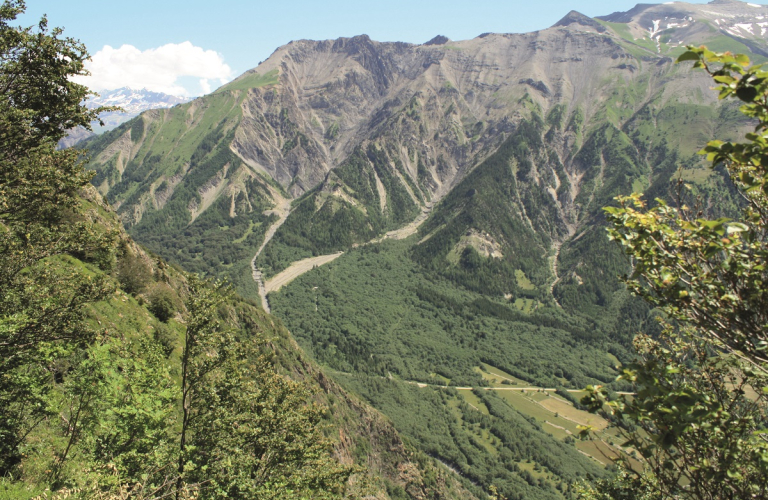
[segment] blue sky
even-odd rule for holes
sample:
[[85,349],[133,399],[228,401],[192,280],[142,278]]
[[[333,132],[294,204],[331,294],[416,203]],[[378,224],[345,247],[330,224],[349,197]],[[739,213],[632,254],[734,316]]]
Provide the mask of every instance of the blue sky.
[[[145,86],[198,95],[254,67],[280,46],[294,39],[329,39],[366,33],[375,40],[422,43],[439,34],[458,40],[472,38],[484,32],[526,32],[549,27],[573,9],[590,16],[604,15],[633,8],[637,0],[397,0],[377,1],[353,0],[133,0],[126,2],[98,0],[27,0],[27,12],[19,21],[25,25],[33,24],[43,14],[47,14],[51,26],[65,27],[65,34],[81,40],[94,56],[93,74],[113,72],[98,85],[104,89],[123,81],[136,87],[146,80]],[[122,75],[113,67],[118,64],[125,68],[148,62],[139,69]],[[768,4],[768,0],[749,0],[753,3]],[[100,52],[106,46],[113,48],[111,52]],[[708,3],[702,0],[691,3]]]

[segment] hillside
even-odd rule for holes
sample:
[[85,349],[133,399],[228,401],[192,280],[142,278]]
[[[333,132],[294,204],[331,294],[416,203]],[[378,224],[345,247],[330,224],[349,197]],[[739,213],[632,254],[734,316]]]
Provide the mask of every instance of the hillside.
[[103,127],[97,122],[90,124],[95,130],[87,130],[82,127],[69,130],[67,136],[60,140],[58,144],[61,148],[71,147],[82,141],[94,138],[98,133],[110,130],[138,115],[142,112],[150,109],[169,108],[184,102],[189,102],[189,98],[179,97],[157,92],[149,91],[145,89],[139,90],[125,87],[113,90],[102,91],[96,96],[91,96],[84,104],[91,110],[102,106],[109,107],[118,107],[121,111],[102,112],[98,117],[104,123]]
[[[616,195],[641,190],[649,197],[673,197],[675,180],[685,181],[710,214],[731,213],[739,204],[724,173],[706,169],[697,153],[707,139],[737,137],[752,126],[732,106],[719,103],[707,77],[673,61],[689,42],[746,53],[759,62],[767,53],[765,21],[768,8],[729,0],[703,4],[641,5],[630,11],[593,19],[572,11],[550,29],[524,34],[484,34],[472,40],[454,41],[439,37],[423,45],[375,42],[365,35],[324,41],[298,40],[277,49],[265,62],[212,94],[170,109],[147,112],[90,143],[95,186],[113,205],[130,234],[149,249],[186,269],[231,279],[241,293],[262,303],[284,321],[303,349],[339,383],[382,411],[414,446],[485,489],[495,483],[508,498],[564,498],[578,477],[601,474],[603,444],[576,445],[558,411],[540,410],[545,401],[495,389],[488,373],[498,373],[518,389],[556,389],[566,407],[586,384],[614,384],[616,360],[628,360],[632,335],[657,330],[656,313],[626,292],[616,279],[629,264],[605,236],[602,210]],[[275,277],[301,260],[307,274]]]
[[138,115],[142,112],[151,109],[170,108],[178,104],[190,101],[191,98],[175,96],[159,92],[155,92],[145,89],[134,89],[127,87],[124,87],[112,90],[104,90],[93,96],[85,103],[88,108],[96,108],[100,106],[115,106],[121,108],[121,111],[102,113],[99,118],[105,123],[103,127],[96,127],[96,133],[110,130]]
[[[156,479],[152,466],[161,464],[169,441],[171,446],[181,418],[172,396],[179,381],[186,330],[192,320],[193,285],[188,274],[141,249],[122,229],[113,211],[93,189],[84,191],[83,209],[87,217],[105,232],[115,234],[115,252],[111,255],[66,256],[58,262],[64,272],[88,275],[91,281],[103,281],[111,290],[108,298],[88,305],[85,311],[86,324],[98,332],[97,343],[77,349],[57,361],[53,398],[48,402],[65,420],[71,419],[69,430],[48,419],[32,427],[26,437],[19,465],[22,483],[0,482],[0,494],[25,499],[39,494],[50,478],[43,468],[57,469],[68,455],[65,468],[57,471],[57,487],[65,486],[87,492],[97,477],[84,474],[83,469],[92,465],[93,454],[103,453],[124,439],[128,440],[111,452],[113,465],[131,489],[131,474],[142,474],[142,489]],[[441,498],[476,498],[465,487],[425,456],[412,452],[385,417],[340,387],[304,354],[281,323],[245,299],[231,295],[218,311],[246,350],[254,349],[269,361],[258,372],[263,407],[279,415],[291,405],[322,404],[322,416],[308,436],[315,440],[327,439],[328,474],[335,465],[357,466],[347,488],[347,498],[420,498],[437,495]],[[84,394],[78,393],[80,379],[102,381]],[[290,439],[303,439],[292,434],[296,429],[278,424],[271,432],[284,433]],[[278,436],[267,435],[263,445],[268,449]],[[130,456],[137,452],[145,463],[137,464]],[[285,412],[281,417],[289,420],[303,417]],[[284,456],[283,471],[294,460]],[[118,396],[124,389],[130,396]],[[135,433],[132,437],[124,436],[123,432]],[[134,494],[148,493],[134,489]]]

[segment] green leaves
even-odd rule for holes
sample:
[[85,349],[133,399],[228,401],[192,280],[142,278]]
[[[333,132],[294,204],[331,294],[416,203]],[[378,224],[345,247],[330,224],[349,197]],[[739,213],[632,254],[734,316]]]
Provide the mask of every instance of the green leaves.
[[717,84],[720,99],[735,98],[744,102],[740,111],[758,122],[754,133],[747,134],[745,142],[710,141],[702,152],[715,167],[723,163],[747,203],[741,220],[733,221],[726,218],[705,219],[685,206],[672,207],[657,199],[657,205],[649,209],[638,194],[617,198],[618,206],[605,209],[610,235],[635,262],[632,274],[623,278],[629,289],[661,309],[676,323],[676,328],[668,327],[660,339],[639,336],[634,340],[639,359],[623,369],[621,378],[635,383],[637,395],[608,403],[598,391],[591,391],[586,401],[594,409],[609,407],[619,427],[645,461],[648,481],[657,485],[661,498],[712,499],[765,497],[768,479],[767,444],[760,436],[767,413],[768,354],[764,351],[768,341],[768,295],[766,267],[768,256],[768,141],[765,134],[768,122],[768,74],[743,55],[718,54],[702,48],[689,47],[677,62],[695,61],[694,67],[705,69]]
[[[763,286],[766,261],[768,257],[765,246],[759,239],[762,229],[748,219],[738,222],[723,218],[713,220],[695,219],[684,209],[673,208],[662,204],[649,210],[642,211],[644,204],[637,195],[618,199],[620,205],[606,210],[606,214],[613,227],[608,229],[610,238],[618,242],[636,261],[633,274],[624,279],[630,289],[650,302],[665,307],[670,316],[694,325],[716,345],[739,351],[759,363],[765,362],[765,356],[755,342],[767,340],[762,325],[768,323],[768,293]],[[726,336],[719,334],[724,328],[730,333]]]
[[[325,409],[311,402],[311,396],[306,385],[292,381],[277,373],[270,360],[271,356],[252,322],[253,310],[233,307],[231,291],[222,283],[207,283],[193,276],[189,279],[188,314],[182,361],[181,402],[182,413],[177,490],[187,485],[199,485],[201,498],[337,498],[353,469],[339,464],[331,457],[330,442],[323,437],[321,423]],[[248,325],[252,328],[239,332],[231,325]]]
[[[11,28],[9,24],[23,9],[23,2],[10,0],[0,4],[0,226],[0,475],[14,479],[21,477],[52,488],[83,485],[82,498],[114,493],[121,498],[246,498],[338,498],[353,469],[335,461],[320,424],[325,410],[313,403],[307,386],[279,375],[271,360],[271,348],[258,334],[263,325],[256,309],[237,302],[225,285],[176,275],[172,281],[160,263],[153,269],[127,251],[116,275],[139,301],[119,293],[123,307],[112,318],[123,335],[109,335],[87,311],[113,307],[103,302],[116,290],[112,270],[117,223],[88,185],[91,175],[84,171],[81,151],[55,151],[56,142],[75,126],[88,127],[101,110],[89,110],[82,104],[90,92],[70,78],[84,74],[85,47],[41,21],[38,28]],[[184,318],[185,332],[181,362],[175,357],[179,315]],[[185,309],[177,297],[184,283],[187,287]],[[151,334],[152,324],[162,331]],[[154,287],[144,295],[150,281]]]

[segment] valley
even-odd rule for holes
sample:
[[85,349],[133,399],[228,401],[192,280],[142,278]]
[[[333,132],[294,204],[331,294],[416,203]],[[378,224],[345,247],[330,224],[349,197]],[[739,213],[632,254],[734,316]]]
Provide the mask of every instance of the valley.
[[[263,243],[251,261],[253,279],[257,283],[262,306],[267,312],[271,312],[268,301],[267,294],[278,290],[303,274],[317,267],[330,262],[341,256],[344,252],[338,252],[333,254],[307,258],[289,264],[287,268],[264,282],[262,271],[256,268],[256,261],[262,251],[272,238],[281,225],[285,222],[290,214],[290,201],[281,198],[279,202],[280,206],[276,210],[264,212],[268,215],[278,215],[278,219],[266,232]],[[403,239],[415,233],[429,215],[432,205],[428,203],[422,210],[418,217],[413,221],[401,228],[390,231],[380,238],[375,239],[365,244],[379,243],[385,239]]]
[[[744,51],[759,62],[768,54],[765,35],[740,27],[759,22],[768,11],[733,0],[707,4],[640,5],[631,11],[593,19],[573,11],[551,28],[527,34],[484,34],[468,41],[436,40],[425,44],[377,42],[364,35],[323,41],[297,40],[277,49],[266,61],[208,96],[169,109],[146,112],[89,143],[95,187],[111,202],[130,235],[150,251],[187,270],[230,281],[237,291],[284,325],[303,352],[334,383],[386,417],[409,448],[446,470],[471,494],[483,499],[492,485],[508,499],[564,500],[581,479],[605,477],[614,458],[622,456],[637,465],[634,450],[621,448],[617,434],[602,417],[585,412],[579,402],[584,386],[603,385],[614,395],[633,395],[633,386],[617,379],[619,365],[634,359],[633,336],[659,334],[659,313],[628,292],[618,279],[632,269],[629,260],[606,238],[604,207],[614,204],[614,197],[642,189],[648,198],[675,199],[675,179],[685,179],[693,196],[706,200],[706,215],[733,213],[741,204],[730,180],[721,170],[706,170],[697,152],[710,137],[734,138],[753,128],[733,104],[718,101],[706,74],[674,61],[687,44],[713,43],[721,50]],[[579,426],[594,426],[597,439],[579,441]],[[417,498],[392,487],[388,498]],[[365,460],[367,445],[358,443],[352,454]]]
[[[449,404],[465,403],[473,410],[489,416],[489,410],[485,403],[476,395],[474,391],[499,391],[501,398],[518,412],[536,420],[544,431],[558,439],[570,439],[581,453],[604,465],[608,465],[610,461],[609,457],[615,457],[622,453],[629,455],[633,450],[623,450],[614,444],[618,437],[615,431],[608,431],[609,422],[600,417],[574,407],[574,403],[555,394],[558,389],[526,386],[514,387],[518,382],[510,375],[487,364],[482,364],[477,369],[491,387],[462,387],[407,381],[399,381],[404,383],[413,384],[422,389],[428,388],[444,390],[460,396]],[[600,441],[576,441],[581,429],[588,426],[596,430]],[[492,440],[492,435],[480,433],[478,437],[487,441]],[[578,390],[566,390],[578,397],[584,391]],[[489,442],[487,447],[494,449]],[[513,393],[504,394],[505,390]],[[460,474],[460,470],[453,471]]]

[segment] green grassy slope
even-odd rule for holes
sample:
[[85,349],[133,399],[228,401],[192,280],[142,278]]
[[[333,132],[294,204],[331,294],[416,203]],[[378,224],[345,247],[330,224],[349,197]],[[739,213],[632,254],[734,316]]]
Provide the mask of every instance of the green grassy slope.
[[[254,295],[258,292],[250,277],[250,262],[274,217],[262,214],[273,205],[271,191],[276,188],[273,183],[250,170],[229,148],[242,115],[241,105],[246,89],[276,84],[276,74],[261,75],[253,74],[196,101],[165,110],[150,111],[89,143],[88,148],[93,159],[88,166],[97,172],[92,182],[118,207],[118,212],[130,233],[153,251],[189,271],[229,278],[241,293]],[[105,150],[113,151],[115,144],[125,144],[129,139],[130,147],[118,148],[111,157]],[[215,194],[213,201],[206,199],[209,192]]]

